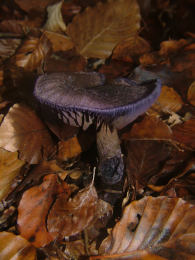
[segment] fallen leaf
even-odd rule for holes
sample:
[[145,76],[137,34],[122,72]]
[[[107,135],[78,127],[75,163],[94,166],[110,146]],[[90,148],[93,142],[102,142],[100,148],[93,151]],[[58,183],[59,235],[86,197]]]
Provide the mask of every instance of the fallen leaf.
[[110,55],[114,47],[122,40],[131,36],[135,36],[140,27],[140,16],[139,7],[136,0],[111,0],[106,3],[99,2],[95,7],[90,7],[86,8],[83,12],[75,16],[72,22],[68,25],[67,30],[68,35],[71,37],[79,53],[85,57],[89,57],[106,58]]
[[42,185],[32,187],[24,193],[18,207],[18,217],[17,222],[19,231],[21,235],[28,240],[31,241],[34,246],[38,247],[42,247],[46,245],[50,242],[53,241],[53,237],[51,235],[47,230],[46,224],[46,220],[50,209],[57,195],[61,193],[67,198],[68,191],[68,187],[66,183],[60,184],[57,175],[51,174],[44,177]]
[[47,6],[56,2],[60,0],[47,0],[41,1],[37,3],[37,0],[15,0],[15,1],[19,6],[22,9],[26,12],[28,13],[34,11],[34,10],[42,12]]
[[181,40],[176,41],[178,40],[173,40],[163,41],[160,45],[160,49],[159,54],[163,56],[168,56],[172,54],[176,53],[188,43],[187,40],[183,39],[179,39]]
[[195,106],[195,80],[190,86],[188,90],[187,97],[188,100],[191,105]]
[[7,232],[0,232],[0,259],[3,260],[13,259],[16,260],[35,260],[37,259],[36,254],[36,250],[27,240],[22,237],[18,235],[15,235],[11,233]]
[[62,161],[65,161],[74,157],[79,156],[77,155],[81,154],[82,150],[77,138],[76,136],[65,141],[60,141],[58,144],[58,151],[57,158]]
[[0,148],[0,200],[4,199],[12,190],[12,188],[11,187],[14,182],[15,177],[20,174],[21,169],[25,162],[18,159],[18,153],[16,152],[9,152],[5,150]]
[[94,218],[96,214],[96,207],[98,199],[96,191],[92,184],[87,187],[81,190],[72,198],[70,198],[67,202],[64,198],[63,194],[58,197],[55,202],[48,216],[47,222],[47,226],[48,230],[54,239],[59,238],[57,239],[62,239],[66,236],[72,236],[84,230],[91,223]]
[[39,163],[42,159],[47,158],[53,149],[53,142],[46,128],[41,121],[37,116],[31,109],[26,106],[18,104],[16,104],[12,107],[11,107],[8,113],[5,117],[0,127],[0,147],[12,152],[20,151],[20,159],[27,161],[32,164]]
[[44,32],[46,36],[49,40],[51,42],[53,51],[55,52],[62,51],[66,51],[71,49],[75,46],[74,45],[71,39],[68,37],[64,35],[58,33],[46,31]]
[[4,60],[10,57],[15,54],[16,49],[18,48],[21,43],[21,40],[19,39],[11,39],[7,38],[9,39],[0,39],[0,56],[2,60]]
[[122,41],[114,48],[113,52],[112,59],[121,60],[128,62],[132,62],[132,57],[134,57],[142,55],[145,53],[149,52],[151,48],[148,42],[143,38],[137,35],[129,38]]
[[[193,259],[195,252],[194,248],[195,236],[195,227],[194,223],[195,211],[195,206],[192,205],[179,198],[170,198],[161,196],[156,198],[150,197],[145,197],[138,201],[134,201],[125,208],[121,220],[116,224],[111,233],[102,243],[99,250],[100,254],[103,254],[102,258],[108,256],[112,259],[123,259],[122,257],[125,256],[129,259],[176,259],[185,255],[186,259]],[[96,259],[99,257],[95,257],[90,259]]]
[[179,94],[172,88],[167,86],[163,86],[161,90],[161,93],[159,97],[152,107],[148,110],[150,112],[148,113],[154,114],[162,112],[160,111],[167,112],[176,112],[180,110],[184,104]]
[[43,61],[51,49],[51,44],[47,37],[43,34],[40,38],[31,37],[23,42],[22,46],[19,49],[15,57],[17,66],[22,67],[27,70],[32,71],[36,69]]
[[195,148],[195,119],[191,119],[181,124],[177,125],[172,128],[173,134],[173,139],[180,143],[180,144],[185,146],[186,147],[194,150]]
[[158,140],[171,140],[172,135],[172,131],[170,127],[164,122],[159,118],[154,116],[145,116],[143,120],[142,121],[138,123],[134,123],[130,131],[131,132],[127,132],[122,135],[122,139],[128,140],[135,139],[140,139],[147,140],[145,139]]
[[62,8],[63,1],[61,1],[53,5],[47,7],[48,16],[46,24],[44,25],[44,29],[45,29],[49,31],[58,32],[65,32],[66,30],[66,26],[63,20],[61,8]]

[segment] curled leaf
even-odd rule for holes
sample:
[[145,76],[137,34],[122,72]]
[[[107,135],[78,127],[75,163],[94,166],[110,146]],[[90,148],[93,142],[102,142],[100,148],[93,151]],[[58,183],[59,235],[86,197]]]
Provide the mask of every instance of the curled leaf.
[[194,245],[195,237],[195,226],[194,222],[195,212],[195,206],[192,205],[179,198],[170,198],[161,196],[156,198],[150,197],[145,197],[138,201],[134,201],[129,205],[125,209],[121,220],[116,224],[111,233],[103,242],[100,247],[101,254],[112,256],[113,254],[113,260],[115,254],[128,257],[128,259],[162,259],[180,259],[177,257],[184,255],[189,257],[184,259],[192,259],[195,255]]
[[105,3],[100,2],[93,8],[89,7],[85,9],[85,11],[75,16],[71,24],[68,25],[67,30],[68,35],[71,37],[77,49],[80,54],[86,57],[91,57],[104,58],[109,57],[114,47],[121,41],[127,38],[136,34],[140,27],[140,16],[139,7],[136,0],[110,0]]
[[46,56],[49,52],[51,48],[51,44],[50,42],[44,34],[39,38],[36,38],[32,37],[26,40],[18,51],[15,58],[16,60],[16,65],[30,71],[37,69],[37,68],[43,61]]
[[66,30],[66,26],[63,20],[62,13],[61,14],[61,10],[63,2],[64,1],[60,1],[60,2],[50,6],[49,5],[47,9],[48,15],[48,19],[44,27],[47,30],[55,32],[65,32]]

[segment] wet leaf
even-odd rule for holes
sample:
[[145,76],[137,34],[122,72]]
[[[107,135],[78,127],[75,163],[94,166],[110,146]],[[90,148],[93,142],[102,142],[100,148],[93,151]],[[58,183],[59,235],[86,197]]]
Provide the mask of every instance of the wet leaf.
[[194,248],[195,234],[195,227],[194,223],[195,211],[195,206],[184,201],[184,200],[177,198],[159,197],[155,198],[151,197],[145,197],[138,201],[134,201],[125,208],[121,220],[116,224],[111,233],[101,244],[99,252],[104,255],[107,254],[114,259],[115,253],[121,260],[123,255],[131,259],[178,259],[178,257],[186,256],[184,259],[193,259],[195,252]]
[[50,42],[44,34],[39,38],[37,38],[31,37],[25,41],[19,49],[17,53],[15,58],[16,60],[16,65],[25,69],[31,71],[35,70],[43,61],[51,49],[51,44]]
[[62,8],[63,1],[61,1],[53,5],[47,7],[48,17],[46,24],[44,25],[44,29],[55,32],[65,32],[66,30],[66,26],[63,20],[61,8]]
[[35,260],[37,259],[36,254],[36,250],[27,240],[22,237],[18,235],[15,235],[11,233],[7,232],[0,232],[0,259],[3,260],[13,259],[16,260]]
[[64,200],[63,194],[56,199],[56,201],[49,214],[47,224],[48,231],[49,231],[53,238],[63,239],[66,236],[71,236],[76,234],[84,230],[91,222],[94,218],[96,211],[97,199],[98,199],[96,191],[93,185],[89,185],[88,187],[81,190],[72,198],[71,197],[68,201]]
[[18,153],[16,152],[9,152],[3,149],[0,149],[0,200],[1,200],[7,196],[11,191],[12,190],[11,186],[13,185],[15,177],[19,174],[21,169],[24,164],[24,161],[19,160],[18,157]]
[[188,101],[194,106],[195,106],[195,80],[190,86],[188,90],[187,97]]
[[20,150],[20,158],[33,164],[38,162],[45,158],[47,158],[53,149],[53,143],[48,131],[45,127],[41,121],[31,109],[26,106],[18,104],[15,104],[9,111],[2,123],[0,127],[0,147],[13,152]]
[[[104,4],[100,2],[93,8],[89,7],[85,9],[85,11],[75,16],[71,24],[68,25],[67,30],[68,35],[70,35],[79,53],[86,57],[90,57],[105,58],[109,56],[117,43],[126,38],[136,35],[140,27],[140,18],[139,7],[136,0],[111,0]],[[123,27],[123,30],[120,28]]]
[[33,187],[28,190],[23,194],[22,198],[18,207],[18,218],[17,222],[19,231],[21,235],[30,241],[37,247],[42,247],[44,246],[53,240],[53,238],[47,230],[46,224],[46,220],[50,209],[54,201],[56,196],[61,193],[67,198],[68,188],[67,184],[63,183],[61,184],[59,183],[57,175],[51,174],[44,177],[43,182],[41,185]]
[[191,119],[181,124],[177,125],[173,127],[173,138],[181,144],[182,144],[189,148],[194,150],[195,148],[195,119]]

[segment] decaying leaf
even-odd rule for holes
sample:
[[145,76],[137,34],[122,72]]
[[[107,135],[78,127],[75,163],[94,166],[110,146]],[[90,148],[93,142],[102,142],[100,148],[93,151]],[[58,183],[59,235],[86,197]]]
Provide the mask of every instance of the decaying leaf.
[[156,114],[156,112],[160,113],[161,111],[166,112],[175,112],[179,111],[182,107],[183,106],[183,102],[179,94],[172,88],[167,86],[163,86],[159,97],[155,103],[149,110],[150,113],[155,114]]
[[64,1],[61,1],[53,5],[47,7],[48,17],[46,24],[44,25],[44,29],[55,32],[65,32],[66,30],[66,26],[63,20],[62,14],[61,11],[62,6],[63,2]]
[[[194,246],[195,238],[195,224],[194,220],[195,216],[195,206],[192,205],[179,198],[170,198],[161,196],[156,198],[150,197],[145,197],[138,201],[134,201],[125,208],[121,220],[116,224],[111,233],[101,244],[99,252],[104,255],[106,260],[106,255],[111,259],[128,259],[144,259],[142,260],[151,259],[180,259],[177,257],[186,257],[183,259],[193,259],[195,255],[195,250]],[[92,256],[91,259],[95,259]]]
[[150,47],[151,48],[148,42],[143,38],[137,35],[124,40],[121,42],[114,48],[113,52],[112,59],[122,60],[124,61],[131,62],[131,57],[134,57],[139,56],[150,51]]
[[47,230],[46,223],[47,216],[51,206],[54,201],[56,196],[61,193],[63,194],[63,198],[67,198],[68,188],[67,184],[64,182],[61,184],[59,183],[57,175],[51,174],[44,177],[42,185],[32,187],[23,194],[22,198],[18,207],[18,219],[17,221],[19,230],[21,235],[33,243],[37,247],[42,247],[44,246],[53,240],[53,238]]
[[158,140],[170,140],[172,136],[172,131],[170,127],[164,122],[159,118],[154,116],[145,116],[143,120],[141,122],[137,123],[134,124],[130,131],[123,134],[123,139],[127,140],[130,139],[140,139],[147,140],[145,139]]
[[62,161],[65,161],[74,157],[78,156],[82,151],[81,147],[76,136],[65,141],[60,141],[58,144],[58,151],[57,158]]
[[190,86],[188,90],[187,97],[188,101],[194,106],[195,106],[195,80]]
[[9,152],[5,150],[0,148],[0,200],[1,200],[7,196],[11,191],[12,190],[11,187],[14,181],[15,177],[19,174],[21,169],[24,164],[24,161],[19,160],[18,157],[18,153],[16,152]]
[[194,150],[195,148],[195,119],[191,119],[181,124],[177,125],[173,127],[173,138],[181,144],[182,144],[187,147]]
[[19,39],[0,39],[0,57],[3,61],[4,60],[8,58],[14,54],[16,50],[19,46],[21,42],[21,40]]
[[66,51],[72,49],[74,45],[73,44],[72,40],[68,37],[64,35],[57,33],[53,32],[45,31],[45,34],[47,38],[48,38],[52,45],[52,48],[54,52],[61,51]]
[[15,235],[11,233],[7,232],[0,232],[0,259],[3,260],[13,259],[16,260],[35,260],[37,259],[36,254],[36,250],[27,240],[22,237],[18,235]]
[[19,150],[21,159],[33,164],[38,162],[45,158],[47,158],[53,148],[53,142],[46,128],[41,121],[31,109],[23,105],[15,104],[9,111],[5,117],[0,127],[0,147],[10,151],[14,152]]
[[16,60],[16,65],[25,69],[31,71],[35,70],[43,61],[46,56],[49,52],[51,48],[51,44],[47,37],[44,34],[39,38],[32,37],[26,40],[19,49],[17,53],[15,58]]
[[94,218],[98,199],[96,191],[92,183],[88,187],[81,190],[72,198],[67,201],[64,200],[63,195],[58,197],[50,212],[48,216],[47,225],[48,230],[54,239],[57,238],[62,239],[66,236],[71,236],[76,234],[84,230],[91,222]]
[[72,39],[79,53],[86,57],[91,57],[104,58],[109,57],[111,53],[116,44],[125,39],[131,36],[135,36],[138,31],[140,27],[140,16],[139,7],[136,0],[110,0],[106,3],[99,2],[94,8],[89,7],[83,12],[75,16],[72,23],[68,25],[67,32]]

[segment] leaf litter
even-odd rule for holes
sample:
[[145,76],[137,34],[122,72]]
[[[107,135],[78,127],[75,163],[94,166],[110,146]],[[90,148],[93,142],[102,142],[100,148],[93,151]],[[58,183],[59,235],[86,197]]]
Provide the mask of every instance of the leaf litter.
[[[85,1],[73,0],[68,2],[48,0],[41,1],[38,5],[36,1],[11,0],[2,2],[0,8],[0,105],[1,120],[0,131],[0,185],[1,189],[0,220],[0,259],[82,259],[175,259],[193,259],[195,254],[194,203],[195,199],[194,152],[195,129],[194,118],[194,85],[195,75],[194,42],[195,34],[192,27],[194,20],[192,1],[180,1],[174,5],[171,1],[148,1],[143,5],[142,1],[130,0]],[[35,80],[41,73],[61,72],[90,71],[94,70],[104,73],[108,80],[122,76],[128,77],[139,82],[160,77],[162,84],[161,95],[153,106],[128,127],[119,133],[123,149],[125,165],[125,173],[123,183],[112,186],[100,182],[97,169],[94,182],[91,181],[93,168],[97,163],[97,153],[94,143],[96,131],[93,126],[85,131],[61,124],[55,120],[44,120],[32,93]]]

